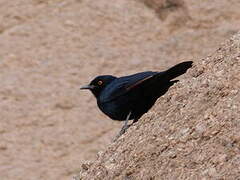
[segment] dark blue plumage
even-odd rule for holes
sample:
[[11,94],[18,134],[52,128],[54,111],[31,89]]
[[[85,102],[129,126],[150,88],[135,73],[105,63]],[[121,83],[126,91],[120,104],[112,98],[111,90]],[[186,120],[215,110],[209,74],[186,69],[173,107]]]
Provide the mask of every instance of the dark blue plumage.
[[[177,80],[171,81],[175,78],[185,73],[192,65],[192,61],[188,61],[176,65],[169,69],[165,71],[161,72],[154,72],[148,71],[135,74],[118,78],[110,75],[99,76],[92,80],[90,84],[81,88],[82,89],[90,89],[95,96],[96,97],[98,106],[101,110],[104,113],[112,119],[121,121],[125,120],[134,119],[134,123],[145,113],[150,109],[158,98],[167,92],[167,91]],[[126,129],[126,123],[125,126]]]
[[[126,120],[126,118],[128,114],[130,109],[132,109],[132,114],[129,119],[133,119],[139,117],[139,113],[136,114],[134,109],[137,109],[133,106],[139,106],[138,100],[143,101],[144,96],[140,94],[142,93],[138,91],[133,92],[130,88],[139,82],[156,74],[158,73],[156,72],[152,72],[148,71],[150,72],[146,72],[138,73],[133,75],[121,77],[115,79],[106,86],[104,90],[101,94],[97,99],[97,103],[100,109],[113,120]],[[99,77],[96,79],[100,78],[104,80],[105,79],[109,77],[107,76],[103,76],[105,77]],[[142,110],[145,107],[141,107]]]

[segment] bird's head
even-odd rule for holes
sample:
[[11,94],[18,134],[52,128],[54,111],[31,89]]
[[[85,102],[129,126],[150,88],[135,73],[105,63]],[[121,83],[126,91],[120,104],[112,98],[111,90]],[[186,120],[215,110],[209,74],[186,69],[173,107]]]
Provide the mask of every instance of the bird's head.
[[101,75],[103,76],[99,76],[95,78],[91,81],[89,85],[83,86],[79,89],[87,89],[91,91],[97,99],[103,89],[115,79],[116,79],[116,77],[109,75]]

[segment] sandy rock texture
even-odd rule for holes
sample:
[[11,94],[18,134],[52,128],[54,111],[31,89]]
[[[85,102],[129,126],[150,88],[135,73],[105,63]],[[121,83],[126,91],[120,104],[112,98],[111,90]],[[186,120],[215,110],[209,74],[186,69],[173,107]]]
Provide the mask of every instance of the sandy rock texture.
[[240,72],[240,32],[222,46],[212,55],[199,61],[195,65],[190,71],[189,75],[171,90],[168,94],[160,98],[154,109],[143,117],[140,122],[129,129],[128,133],[124,134],[117,142],[112,144],[105,152],[99,154],[98,159],[92,164],[83,164],[81,174],[82,179],[203,179],[239,179],[240,175]]
[[[204,72],[204,77],[209,77],[205,74],[212,69],[205,70],[205,65],[201,58],[213,53],[221,43],[237,32],[240,28],[240,2],[236,0],[209,0],[205,1],[187,0],[180,1],[170,0],[96,0],[0,0],[0,115],[0,180],[7,180],[11,179],[18,180],[42,179],[53,180],[69,179],[80,170],[81,163],[87,160],[94,160],[98,151],[106,149],[122,124],[110,120],[98,110],[94,97],[89,92],[80,92],[78,88],[99,74],[113,74],[119,76],[146,70],[162,70],[184,60],[195,60],[201,69],[197,72]],[[141,122],[132,128],[126,136],[129,137],[130,133],[137,139],[136,127],[149,129],[148,123],[161,123],[154,130],[163,133],[164,123],[175,124],[159,118],[175,108],[183,106],[189,100],[184,94],[177,96],[175,95],[184,91],[180,88],[192,88],[193,92],[189,91],[189,96],[194,97],[201,83],[196,74],[191,76],[184,76],[182,82],[171,90],[168,95],[160,100]],[[201,109],[203,103],[211,103],[207,95],[202,103],[194,102],[197,111]],[[196,128],[204,132],[208,126],[199,124]],[[185,124],[187,130],[181,133],[190,133],[192,129]],[[206,87],[210,90],[212,83],[205,81]],[[191,86],[194,76],[197,80],[195,87]],[[186,121],[179,121],[179,129],[185,129],[181,126]],[[211,173],[219,172],[219,168],[210,169]],[[219,97],[209,92],[213,99]],[[142,155],[135,158],[147,158]],[[179,102],[178,106],[170,104]],[[179,130],[172,126],[174,132]],[[206,67],[212,67],[210,62]],[[171,98],[168,103],[166,97]],[[126,176],[131,177],[134,172]],[[168,121],[177,121],[172,118]],[[184,117],[187,112],[182,112]],[[119,163],[119,168],[124,166]],[[92,175],[92,169],[88,172]],[[148,119],[152,117],[152,122]],[[125,137],[121,141],[126,141]],[[176,112],[175,116],[179,116]],[[108,166],[112,166],[111,162]]]

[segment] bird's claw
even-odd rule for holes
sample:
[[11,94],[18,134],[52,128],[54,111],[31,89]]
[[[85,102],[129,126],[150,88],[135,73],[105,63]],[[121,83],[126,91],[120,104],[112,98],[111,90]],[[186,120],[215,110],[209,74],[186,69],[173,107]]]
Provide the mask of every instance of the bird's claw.
[[122,128],[115,138],[114,141],[115,142],[120,136],[124,134],[131,125],[129,125],[122,127]]

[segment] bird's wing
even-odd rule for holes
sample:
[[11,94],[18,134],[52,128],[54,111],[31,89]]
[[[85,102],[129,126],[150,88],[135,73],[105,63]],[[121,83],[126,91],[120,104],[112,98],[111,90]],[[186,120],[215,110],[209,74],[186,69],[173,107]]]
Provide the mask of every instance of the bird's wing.
[[108,85],[101,94],[101,98],[100,96],[101,102],[107,102],[111,101],[120,96],[139,86],[145,82],[146,81],[152,78],[155,75],[160,73],[158,72],[146,71],[148,72],[143,72],[131,75],[118,78]]
[[152,83],[156,84],[155,83],[157,80],[158,84],[167,85],[167,86],[169,85],[168,82],[169,82],[173,79],[185,73],[188,69],[192,67],[193,62],[191,61],[186,61],[181,63],[180,63],[170,68],[165,71],[161,72],[157,72],[152,75],[145,78],[133,84],[128,87],[127,88],[128,91],[131,91],[131,89],[135,90],[145,90],[143,89],[147,86],[150,86],[150,88]]
[[137,90],[143,91],[145,87],[150,85],[151,88],[151,83],[155,83],[156,81],[160,84],[164,84],[171,81],[173,79],[183,74],[191,67],[193,62],[191,61],[187,61],[178,64],[172,67],[165,71],[161,72],[154,72],[150,71],[144,72],[139,73],[128,76],[121,77],[116,79],[106,87],[100,96],[100,101],[103,102],[108,102],[113,100],[120,96],[121,96],[129,92],[137,92]]

